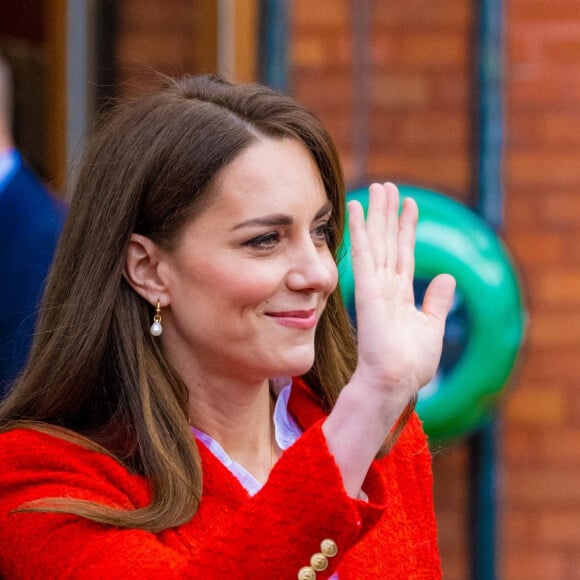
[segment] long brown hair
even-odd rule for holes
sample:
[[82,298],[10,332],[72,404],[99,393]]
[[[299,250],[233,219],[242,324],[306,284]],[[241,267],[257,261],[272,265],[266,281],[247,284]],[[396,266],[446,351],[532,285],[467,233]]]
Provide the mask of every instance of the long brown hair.
[[[73,194],[70,210],[47,286],[33,348],[25,370],[0,408],[0,431],[25,426],[48,432],[111,455],[131,471],[148,478],[153,498],[149,506],[130,512],[79,500],[52,498],[26,505],[25,509],[71,512],[105,524],[156,531],[186,523],[198,509],[202,487],[199,455],[187,422],[188,391],[150,334],[151,306],[128,285],[122,274],[131,232],[141,233],[163,247],[172,247],[184,225],[207,204],[218,172],[260,136],[296,138],[306,146],[317,165],[333,210],[330,246],[336,260],[345,222],[344,183],[338,156],[331,139],[318,120],[291,99],[259,84],[233,85],[213,76],[165,79],[161,87],[146,96],[116,108],[101,125],[86,150]],[[317,328],[315,363],[305,377],[330,411],[343,385],[349,381],[356,363],[356,351],[351,327],[338,289],[331,296]]]

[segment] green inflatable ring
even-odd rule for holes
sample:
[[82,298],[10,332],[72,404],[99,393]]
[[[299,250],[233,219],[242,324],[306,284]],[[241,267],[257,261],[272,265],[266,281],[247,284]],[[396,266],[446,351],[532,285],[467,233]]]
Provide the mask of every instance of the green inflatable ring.
[[[429,280],[439,273],[450,273],[457,280],[457,293],[464,301],[468,316],[468,336],[461,355],[452,368],[420,393],[417,410],[432,441],[438,442],[458,438],[480,427],[493,417],[515,362],[523,340],[526,318],[521,292],[514,266],[505,248],[493,230],[471,210],[454,200],[426,189],[410,186],[399,186],[402,197],[413,197],[419,206],[419,218],[415,256],[416,263],[415,278]],[[350,239],[347,227],[339,261],[339,272],[341,292],[346,303],[352,307],[354,300],[354,282],[350,252]],[[347,200],[359,200],[366,212],[368,202],[368,189],[360,189],[347,194]]]

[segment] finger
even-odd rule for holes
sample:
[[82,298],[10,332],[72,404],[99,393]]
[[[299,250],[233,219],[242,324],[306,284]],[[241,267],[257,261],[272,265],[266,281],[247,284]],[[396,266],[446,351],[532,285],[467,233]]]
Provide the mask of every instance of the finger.
[[387,198],[386,235],[385,241],[386,247],[386,261],[385,265],[389,266],[395,269],[398,256],[399,216],[398,218],[399,202],[399,192],[397,187],[392,183],[387,182],[383,186]]
[[383,266],[387,259],[387,248],[386,244],[387,234],[387,195],[383,186],[378,183],[374,183],[369,186],[369,200],[366,227],[368,233],[370,248],[373,254],[376,265]]
[[437,319],[443,324],[449,312],[452,305],[456,284],[455,280],[450,274],[440,274],[433,279],[429,285],[425,293],[422,309],[424,313]]
[[415,247],[416,231],[418,220],[418,210],[416,202],[410,198],[405,198],[399,222],[398,247],[398,254],[396,272],[412,280],[414,275],[414,267],[415,263],[414,254]]
[[349,228],[353,274],[355,279],[355,291],[360,280],[368,277],[374,272],[375,266],[365,226],[364,212],[361,204],[357,201],[350,201],[347,206],[348,208],[348,224]]

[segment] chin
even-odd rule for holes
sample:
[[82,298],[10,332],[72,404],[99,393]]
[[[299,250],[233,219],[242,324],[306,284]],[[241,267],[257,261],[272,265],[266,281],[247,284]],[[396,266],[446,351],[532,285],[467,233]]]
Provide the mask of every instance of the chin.
[[315,357],[314,348],[310,345],[301,347],[287,348],[280,349],[277,353],[271,351],[264,356],[260,357],[257,354],[255,362],[261,361],[260,370],[260,374],[265,374],[269,377],[284,376],[300,376],[308,372],[313,366]]
[[285,371],[279,374],[279,376],[300,376],[308,372],[312,367],[314,363],[314,356],[303,357],[301,360],[297,360],[289,361]]

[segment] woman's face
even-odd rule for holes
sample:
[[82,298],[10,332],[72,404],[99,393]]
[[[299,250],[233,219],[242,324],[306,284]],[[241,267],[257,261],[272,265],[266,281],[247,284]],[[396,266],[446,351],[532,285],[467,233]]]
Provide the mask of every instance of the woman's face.
[[222,375],[258,380],[281,375],[297,375],[305,373],[313,364],[315,329],[328,297],[337,285],[337,268],[327,244],[328,225],[332,210],[316,166],[306,148],[296,140],[267,138],[254,143],[224,168],[218,177],[216,192],[211,204],[185,227],[177,248],[166,255],[160,271],[167,282],[169,304],[163,311],[163,347],[180,374],[206,377]]

